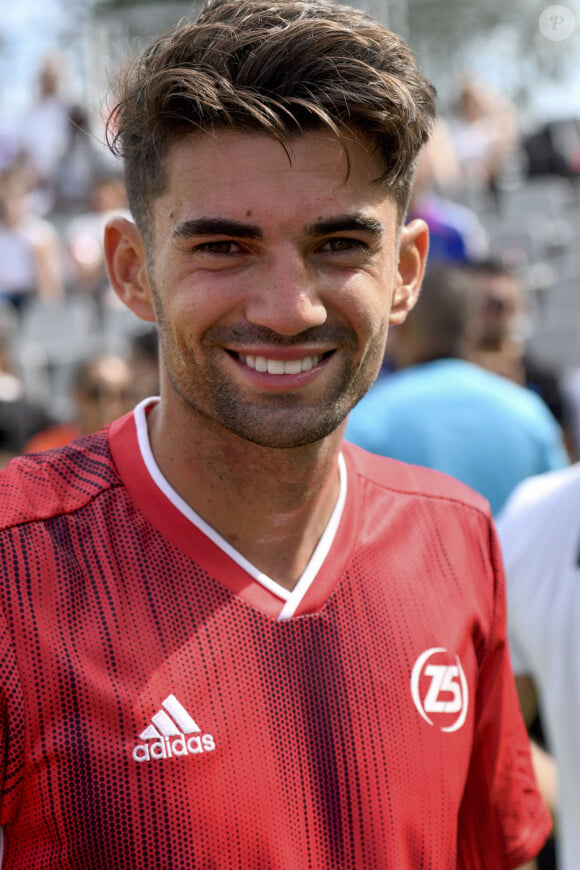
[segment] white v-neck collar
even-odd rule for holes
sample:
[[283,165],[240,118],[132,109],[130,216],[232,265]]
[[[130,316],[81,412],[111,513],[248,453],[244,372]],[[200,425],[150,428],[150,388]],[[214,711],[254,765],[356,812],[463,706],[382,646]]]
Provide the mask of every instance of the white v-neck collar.
[[161,472],[152,452],[148,431],[146,409],[158,400],[154,398],[147,398],[136,406],[134,413],[139,448],[145,466],[154,483],[171,503],[193,524],[230,558],[258,583],[284,602],[278,620],[289,620],[296,612],[330,551],[343,513],[347,490],[347,478],[346,465],[341,453],[338,458],[339,478],[339,492],[335,506],[324,531],[303,573],[293,589],[289,591],[258,569],[233,547],[195,511],[186,502],[173,488]]

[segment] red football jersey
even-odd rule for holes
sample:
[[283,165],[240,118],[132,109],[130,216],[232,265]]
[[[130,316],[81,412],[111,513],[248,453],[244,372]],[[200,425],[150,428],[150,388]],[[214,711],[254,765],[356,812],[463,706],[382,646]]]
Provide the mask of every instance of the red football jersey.
[[59,450],[18,459],[0,477],[0,816],[4,845],[3,870],[147,868],[271,868],[275,870],[382,868],[443,870],[516,867],[536,854],[551,825],[535,786],[506,650],[503,576],[487,504],[465,487],[434,472],[375,457],[344,445],[342,500],[294,598],[257,572],[193,516],[160,475],[148,449],[143,412]]

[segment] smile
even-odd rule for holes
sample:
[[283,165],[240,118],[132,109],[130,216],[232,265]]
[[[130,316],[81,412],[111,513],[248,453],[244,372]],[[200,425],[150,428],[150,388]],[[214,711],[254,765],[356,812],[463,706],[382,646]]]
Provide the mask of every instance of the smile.
[[238,359],[248,367],[258,372],[262,372],[277,375],[282,375],[286,374],[291,375],[309,371],[322,360],[322,355],[307,356],[303,358],[292,360],[278,360],[261,356],[245,355],[240,354]]

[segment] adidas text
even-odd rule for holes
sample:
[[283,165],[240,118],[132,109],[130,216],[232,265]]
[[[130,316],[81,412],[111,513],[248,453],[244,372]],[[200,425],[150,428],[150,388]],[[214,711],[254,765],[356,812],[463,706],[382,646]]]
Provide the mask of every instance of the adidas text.
[[180,734],[174,737],[163,737],[135,746],[132,752],[133,759],[138,763],[149,761],[200,754],[204,752],[209,752],[215,750],[215,742],[212,734],[190,735]]

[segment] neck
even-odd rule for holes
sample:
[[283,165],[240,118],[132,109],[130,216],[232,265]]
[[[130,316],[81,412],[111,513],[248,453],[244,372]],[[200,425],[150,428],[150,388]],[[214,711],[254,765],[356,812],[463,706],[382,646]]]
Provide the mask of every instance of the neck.
[[160,404],[149,413],[148,424],[152,451],[163,475],[184,500],[214,529],[257,568],[287,589],[292,589],[301,577],[326,527],[337,501],[339,490],[338,458],[344,426],[324,440],[297,448],[273,449],[251,443],[212,424],[204,418],[192,414],[191,437],[185,441]]

